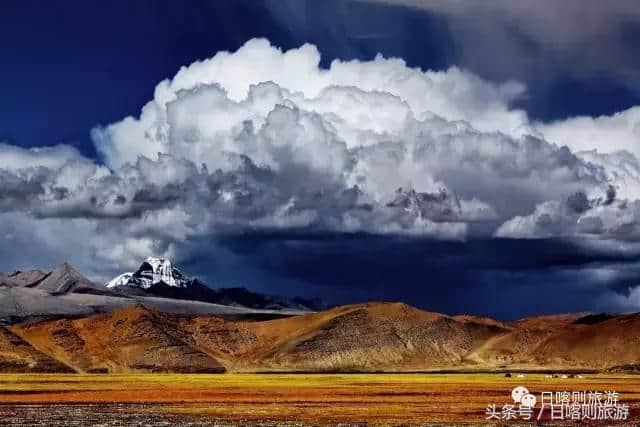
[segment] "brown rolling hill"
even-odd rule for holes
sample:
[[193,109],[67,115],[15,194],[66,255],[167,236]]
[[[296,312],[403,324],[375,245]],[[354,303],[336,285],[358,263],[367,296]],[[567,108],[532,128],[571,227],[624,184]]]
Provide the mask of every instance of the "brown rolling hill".
[[[356,371],[450,369],[466,364],[464,356],[490,338],[504,331],[499,327],[473,322],[457,321],[449,316],[422,311],[401,303],[372,303],[342,307],[317,314],[247,325],[251,341],[261,344],[249,348],[250,358],[240,357],[243,366],[237,363],[236,368],[256,370],[336,371]],[[199,334],[193,329],[196,344],[211,348],[217,348],[210,342],[212,334]]]
[[0,327],[0,372],[5,373],[47,372],[74,372],[71,368],[51,357],[39,351],[30,344],[4,327]]
[[326,311],[265,321],[228,320],[212,316],[184,316],[165,313],[139,306],[125,308],[105,314],[77,319],[62,319],[13,326],[10,330],[42,353],[80,372],[145,372],[300,371],[305,372],[479,370],[603,370],[618,366],[632,366],[640,363],[640,314],[609,316],[583,313],[529,318],[513,322],[503,322],[486,317],[466,316],[451,316],[423,311],[401,303],[366,303],[339,307]]
[[139,306],[134,306],[109,313],[80,319],[63,319],[32,324],[12,328],[13,332],[32,344],[34,347],[80,372],[224,372],[225,368],[213,358],[174,337],[165,330],[166,325],[159,319],[162,315]]

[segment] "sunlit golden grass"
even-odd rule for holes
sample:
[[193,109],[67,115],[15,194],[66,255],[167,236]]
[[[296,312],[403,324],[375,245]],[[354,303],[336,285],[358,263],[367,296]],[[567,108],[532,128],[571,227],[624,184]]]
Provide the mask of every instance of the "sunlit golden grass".
[[486,405],[493,403],[499,406],[509,402],[511,389],[517,385],[524,385],[537,395],[542,391],[596,391],[614,390],[619,392],[621,400],[629,404],[634,423],[640,420],[640,376],[599,374],[580,379],[547,379],[541,374],[527,374],[525,378],[505,378],[500,374],[234,374],[208,375],[168,374],[84,375],[46,374],[10,374],[0,376],[0,403],[87,404],[148,404],[147,411],[177,414],[181,416],[232,421],[258,421],[318,423],[366,423],[410,424],[446,422],[469,423],[484,421]]

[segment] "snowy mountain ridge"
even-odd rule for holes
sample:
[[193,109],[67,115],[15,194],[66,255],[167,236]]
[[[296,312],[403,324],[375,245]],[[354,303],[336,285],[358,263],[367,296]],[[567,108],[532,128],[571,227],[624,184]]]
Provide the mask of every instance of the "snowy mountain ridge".
[[318,310],[322,305],[320,300],[297,297],[289,298],[253,292],[245,288],[222,288],[214,289],[210,288],[197,278],[189,278],[167,259],[149,257],[142,263],[137,271],[123,273],[105,284],[106,287],[123,294],[138,296],[151,296],[164,298],[199,301],[230,306],[242,306],[250,308],[265,308],[277,310],[285,309],[308,310]]
[[106,284],[106,288],[115,288],[123,286],[138,287],[144,289],[148,289],[157,284],[161,283],[171,287],[185,288],[193,282],[187,277],[167,259],[152,257],[148,257],[141,265],[136,272],[126,272],[114,278]]

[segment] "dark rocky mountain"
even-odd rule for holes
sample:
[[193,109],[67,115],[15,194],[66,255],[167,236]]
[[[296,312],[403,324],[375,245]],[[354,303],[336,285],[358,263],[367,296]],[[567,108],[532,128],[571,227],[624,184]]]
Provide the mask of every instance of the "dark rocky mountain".
[[71,293],[84,294],[105,295],[110,296],[121,297],[122,295],[116,292],[106,289],[98,284],[94,283],[89,280],[68,263],[63,263],[55,268],[38,282],[30,287],[32,287],[43,290],[54,295],[58,295]]
[[8,279],[16,285],[21,287],[41,290],[52,295],[60,295],[72,293],[79,293],[114,296],[123,296],[106,288],[98,284],[92,282],[84,276],[68,263],[64,263],[54,267],[52,271],[47,273],[36,270],[22,272],[20,271],[9,274]]
[[272,310],[293,309],[308,311],[314,311],[322,309],[322,304],[320,300],[295,297],[291,299],[254,292],[242,287],[211,289],[196,279],[191,282],[186,288],[171,287],[162,282],[154,284],[150,287],[142,291],[138,288],[128,289],[122,287],[121,292],[133,295],[153,295],[167,298],[198,301],[229,306],[237,306],[258,309],[268,309]]
[[322,309],[321,301],[316,299],[305,299],[300,297],[288,298],[258,293],[239,287],[212,289],[196,278],[189,278],[178,268],[172,265],[169,260],[149,257],[141,265],[137,271],[125,273],[115,278],[105,285],[109,289],[116,290],[123,294],[140,296],[151,295],[175,299],[199,301],[230,306],[239,306],[257,309],[270,309],[274,310],[289,309],[312,311]]

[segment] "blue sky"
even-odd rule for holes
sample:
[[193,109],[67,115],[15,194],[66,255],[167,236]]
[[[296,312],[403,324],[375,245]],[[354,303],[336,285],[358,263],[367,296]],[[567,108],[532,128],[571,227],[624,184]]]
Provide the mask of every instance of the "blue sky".
[[245,286],[265,292],[321,297],[330,304],[375,299],[401,300],[433,311],[477,313],[509,318],[544,312],[635,309],[640,306],[640,161],[640,38],[640,16],[633,2],[488,1],[475,3],[410,0],[368,1],[259,0],[170,2],[8,1],[0,14],[0,218],[0,270],[40,267],[69,260],[98,282],[132,268],[148,255],[167,256],[213,286]]
[[[477,56],[468,54],[465,39],[457,36],[461,25],[442,13],[392,4],[337,0],[318,2],[301,0],[267,1],[210,1],[194,0],[187,7],[172,1],[103,2],[66,0],[58,2],[24,1],[4,1],[0,22],[0,57],[4,58],[0,83],[3,96],[0,138],[18,145],[35,146],[70,143],[89,155],[95,154],[88,132],[96,125],[109,123],[128,115],[135,115],[151,96],[156,83],[175,74],[180,67],[223,50],[234,51],[250,38],[265,37],[285,50],[308,42],[317,45],[322,54],[322,65],[326,66],[334,59],[372,59],[377,53],[404,58],[409,65],[425,69],[442,70],[454,65],[466,68],[483,77],[497,81],[515,79],[525,83],[530,91],[519,103],[532,117],[547,121],[578,115],[610,114],[640,104],[640,92],[615,76],[615,58],[585,49],[578,54],[600,65],[582,73],[558,65],[548,42],[538,43],[531,35],[519,30],[517,21],[511,22],[508,35],[518,53],[517,66],[509,51],[500,51],[500,45],[492,48],[489,34],[486,42],[479,42]],[[640,54],[640,23],[629,20],[618,32],[615,50],[636,61]],[[486,30],[481,17],[468,16],[466,28],[471,39]]]

